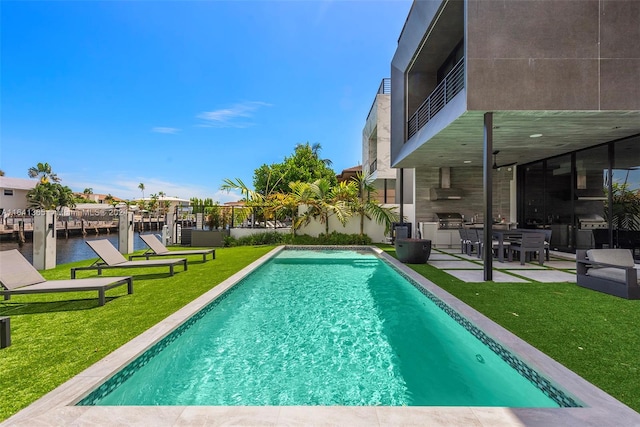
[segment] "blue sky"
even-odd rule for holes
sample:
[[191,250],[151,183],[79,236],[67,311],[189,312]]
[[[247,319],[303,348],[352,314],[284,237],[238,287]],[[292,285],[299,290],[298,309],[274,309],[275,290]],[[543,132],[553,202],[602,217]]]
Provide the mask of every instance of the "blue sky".
[[254,170],[261,165],[282,161],[298,143],[321,143],[321,157],[332,160],[335,172],[361,163],[362,128],[382,78],[390,76],[390,63],[411,4],[410,0],[367,1],[1,1],[1,88],[0,167],[8,177],[28,178],[26,170],[40,162],[49,162],[64,184],[79,192],[90,186],[94,191],[130,199],[142,196],[138,184],[145,183],[145,196],[162,191],[176,197],[210,197],[223,203],[239,197],[219,190],[224,178],[239,178],[251,185]]

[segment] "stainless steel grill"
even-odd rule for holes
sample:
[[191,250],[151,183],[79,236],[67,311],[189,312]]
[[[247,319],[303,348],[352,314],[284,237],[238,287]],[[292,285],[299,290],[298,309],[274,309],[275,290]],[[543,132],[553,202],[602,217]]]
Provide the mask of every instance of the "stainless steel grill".
[[459,213],[454,213],[449,212],[449,213],[435,213],[438,223],[439,229],[457,229],[462,228],[463,220],[463,216]]
[[608,228],[608,224],[601,215],[594,214],[587,215],[578,215],[578,225],[579,229],[604,229]]

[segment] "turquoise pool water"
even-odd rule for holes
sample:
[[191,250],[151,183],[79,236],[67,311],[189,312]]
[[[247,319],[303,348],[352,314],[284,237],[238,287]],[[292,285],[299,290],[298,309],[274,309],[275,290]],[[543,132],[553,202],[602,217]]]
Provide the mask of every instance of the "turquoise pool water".
[[392,267],[372,254],[349,251],[311,251],[285,250],[266,263],[80,402],[80,405],[364,405],[390,405],[545,407],[571,406],[571,400],[527,367],[524,371],[528,379],[506,362],[502,350],[495,352],[437,305],[438,300],[427,296]]

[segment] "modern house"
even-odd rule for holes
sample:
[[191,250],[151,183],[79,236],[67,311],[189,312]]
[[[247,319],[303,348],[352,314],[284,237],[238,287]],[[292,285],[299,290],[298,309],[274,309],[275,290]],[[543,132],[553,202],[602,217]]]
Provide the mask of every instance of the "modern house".
[[181,213],[188,212],[190,204],[190,200],[176,197],[166,196],[160,196],[157,198],[146,198],[136,199],[134,202],[144,201],[146,204],[155,203],[156,208],[166,213],[168,212],[172,213],[177,211]]
[[373,184],[377,191],[376,198],[381,204],[394,204],[400,206],[400,187],[404,188],[401,211],[402,215],[408,223],[414,222],[413,197],[413,169],[402,170],[391,167],[391,110],[390,106],[391,98],[391,78],[383,78],[380,84],[367,117],[363,130],[362,149],[362,169],[364,173],[370,174],[373,180]]
[[414,202],[416,223],[438,224],[439,214],[456,214],[466,223],[483,223],[489,231],[495,226],[551,229],[551,248],[568,252],[601,245],[631,247],[640,257],[640,42],[640,2],[633,0],[530,0],[508,1],[476,0],[416,0],[412,5],[391,64],[391,167],[414,168]]
[[88,194],[84,193],[79,193],[79,192],[73,194],[79,198],[83,198],[89,201],[88,203],[102,204],[106,204],[111,205],[111,203],[119,203],[125,200],[108,194],[100,194],[92,193]]

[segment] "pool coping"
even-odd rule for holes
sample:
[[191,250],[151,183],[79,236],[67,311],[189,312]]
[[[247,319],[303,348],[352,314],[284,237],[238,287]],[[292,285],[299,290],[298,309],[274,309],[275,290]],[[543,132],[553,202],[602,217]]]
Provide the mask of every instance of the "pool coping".
[[[640,415],[625,405],[434,284],[380,249],[372,246],[332,247],[328,248],[371,250],[467,319],[561,389],[578,399],[586,407],[578,408],[515,408],[493,407],[421,407],[265,406],[73,406],[81,399],[197,312],[273,256],[287,248],[301,248],[301,246],[279,246],[174,313],[5,421],[3,425],[123,425],[139,424],[160,426],[213,425],[366,425],[392,426],[396,425],[535,426],[640,425]],[[314,245],[308,249],[320,249]]]

